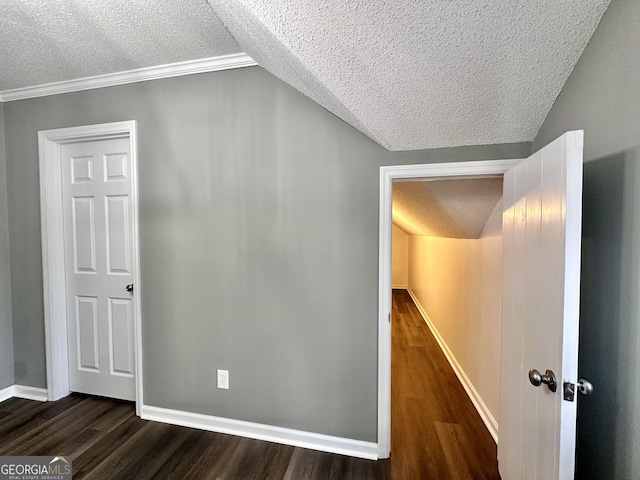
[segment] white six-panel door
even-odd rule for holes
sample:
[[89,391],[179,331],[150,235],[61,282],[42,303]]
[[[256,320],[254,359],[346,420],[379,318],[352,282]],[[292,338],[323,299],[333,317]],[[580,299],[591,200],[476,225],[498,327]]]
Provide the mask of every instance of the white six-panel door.
[[62,146],[62,167],[67,315],[69,363],[69,384],[72,391],[135,401],[134,311],[131,293],[126,290],[126,286],[133,283],[133,260],[132,169],[129,152],[129,138],[67,144]]
[[[572,402],[563,398],[563,382],[577,383],[580,270],[583,140],[583,131],[567,133],[510,170],[504,176],[503,253],[503,309],[501,393],[498,452],[499,468],[502,479],[573,480],[574,472],[577,397]],[[553,393],[545,384],[534,386],[527,375],[532,368],[543,374],[551,369],[557,378],[557,390]]]

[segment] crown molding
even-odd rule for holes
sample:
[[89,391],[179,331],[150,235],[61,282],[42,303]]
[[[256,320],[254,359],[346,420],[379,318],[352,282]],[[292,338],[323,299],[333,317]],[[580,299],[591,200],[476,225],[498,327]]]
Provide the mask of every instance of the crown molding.
[[73,92],[166,78],[253,66],[257,65],[256,61],[244,53],[234,54],[182,62],[102,75],[15,89],[0,91],[0,102],[6,102],[39,97]]

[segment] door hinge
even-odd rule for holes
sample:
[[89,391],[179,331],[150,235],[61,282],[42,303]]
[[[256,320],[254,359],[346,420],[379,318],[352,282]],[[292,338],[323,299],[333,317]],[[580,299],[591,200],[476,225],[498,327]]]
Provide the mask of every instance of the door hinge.
[[391,313],[389,313],[388,316],[388,322],[391,323]]

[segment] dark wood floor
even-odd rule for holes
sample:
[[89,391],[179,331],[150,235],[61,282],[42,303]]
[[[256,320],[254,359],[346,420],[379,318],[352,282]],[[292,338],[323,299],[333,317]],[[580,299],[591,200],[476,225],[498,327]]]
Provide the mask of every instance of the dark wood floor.
[[313,479],[439,479],[496,479],[496,447],[409,297],[404,291],[393,292],[392,459],[376,462],[142,420],[136,417],[133,403],[74,394],[60,401],[43,403],[20,399],[11,399],[0,403],[0,455],[69,455],[73,457],[73,479],[288,479],[292,480]]
[[73,459],[73,478],[104,480],[129,479],[141,480],[148,479],[261,479],[388,479],[388,461],[378,462],[352,458],[271,443],[142,420],[136,417],[133,403],[75,394],[62,400],[44,403],[19,399],[10,399],[0,404],[0,455],[70,455]]

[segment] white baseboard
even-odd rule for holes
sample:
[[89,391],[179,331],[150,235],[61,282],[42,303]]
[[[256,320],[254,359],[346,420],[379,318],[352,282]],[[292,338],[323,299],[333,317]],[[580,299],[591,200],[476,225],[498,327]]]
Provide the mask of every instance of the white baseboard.
[[200,414],[143,405],[141,409],[141,419],[155,421],[244,437],[305,448],[374,460],[378,458],[378,445],[374,443],[279,427]]
[[34,387],[18,385],[12,385],[0,391],[0,402],[1,402],[13,397],[39,401],[48,401],[48,393],[46,389]]
[[45,402],[48,401],[48,393],[47,389],[27,386],[14,385],[14,396],[20,398],[39,401]]
[[435,326],[410,288],[406,289],[413,300],[421,315],[434,336],[436,340],[455,373],[490,433],[497,445],[498,442],[498,424],[479,394],[471,382]]
[[0,390],[0,402],[2,402],[9,399],[13,397],[14,387],[10,386]]
[[408,286],[406,285],[392,285],[392,289],[403,289],[408,290]]

